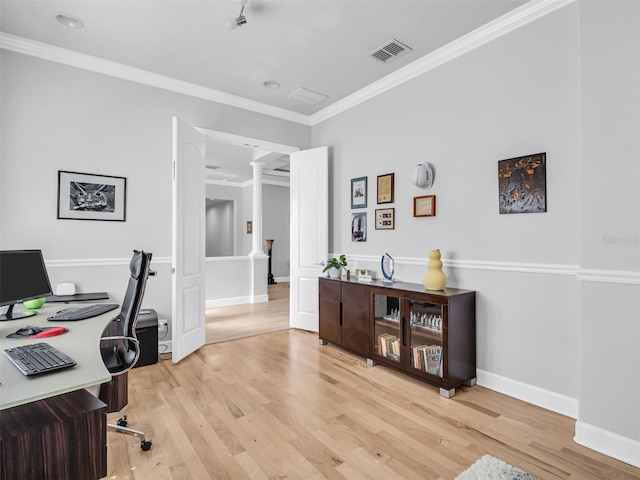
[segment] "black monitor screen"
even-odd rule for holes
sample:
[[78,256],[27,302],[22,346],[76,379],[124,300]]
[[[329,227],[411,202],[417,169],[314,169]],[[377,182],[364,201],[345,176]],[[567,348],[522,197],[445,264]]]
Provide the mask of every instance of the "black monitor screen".
[[14,251],[0,251],[0,306],[11,305],[22,301],[51,295],[52,291],[42,254],[40,250],[16,250]]

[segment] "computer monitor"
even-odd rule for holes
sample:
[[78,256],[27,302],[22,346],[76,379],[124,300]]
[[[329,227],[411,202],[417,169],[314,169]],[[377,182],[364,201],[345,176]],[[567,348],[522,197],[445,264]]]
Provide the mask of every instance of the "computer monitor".
[[34,315],[37,311],[29,310],[13,314],[14,305],[23,301],[52,295],[52,291],[41,250],[14,250],[12,251],[0,251],[0,306],[10,306],[4,315],[0,315],[0,321],[13,320]]

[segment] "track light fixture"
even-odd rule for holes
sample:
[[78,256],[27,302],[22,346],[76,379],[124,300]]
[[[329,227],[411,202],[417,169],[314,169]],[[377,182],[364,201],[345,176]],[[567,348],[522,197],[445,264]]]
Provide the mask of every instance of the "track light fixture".
[[244,15],[244,9],[246,4],[249,0],[239,0],[240,6],[241,4],[241,9],[238,17],[234,18],[226,18],[226,25],[228,30],[231,31],[247,23],[246,17]]

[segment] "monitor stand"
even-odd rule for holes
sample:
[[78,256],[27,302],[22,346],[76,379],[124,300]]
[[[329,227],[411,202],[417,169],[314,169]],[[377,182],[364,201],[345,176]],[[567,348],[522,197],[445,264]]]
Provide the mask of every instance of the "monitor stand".
[[0,315],[0,321],[16,320],[29,317],[34,315],[38,312],[35,310],[25,310],[21,312],[17,313],[13,313],[13,308],[16,304],[11,304],[5,314]]

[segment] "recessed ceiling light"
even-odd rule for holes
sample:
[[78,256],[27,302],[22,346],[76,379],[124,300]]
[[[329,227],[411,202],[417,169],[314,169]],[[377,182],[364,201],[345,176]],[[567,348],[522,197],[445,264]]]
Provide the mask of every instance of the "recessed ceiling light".
[[84,23],[78,18],[74,16],[64,13],[58,13],[55,18],[58,22],[67,27],[76,29],[80,29],[84,27]]
[[280,87],[280,83],[274,80],[268,80],[263,83],[264,87],[271,89],[276,89]]

